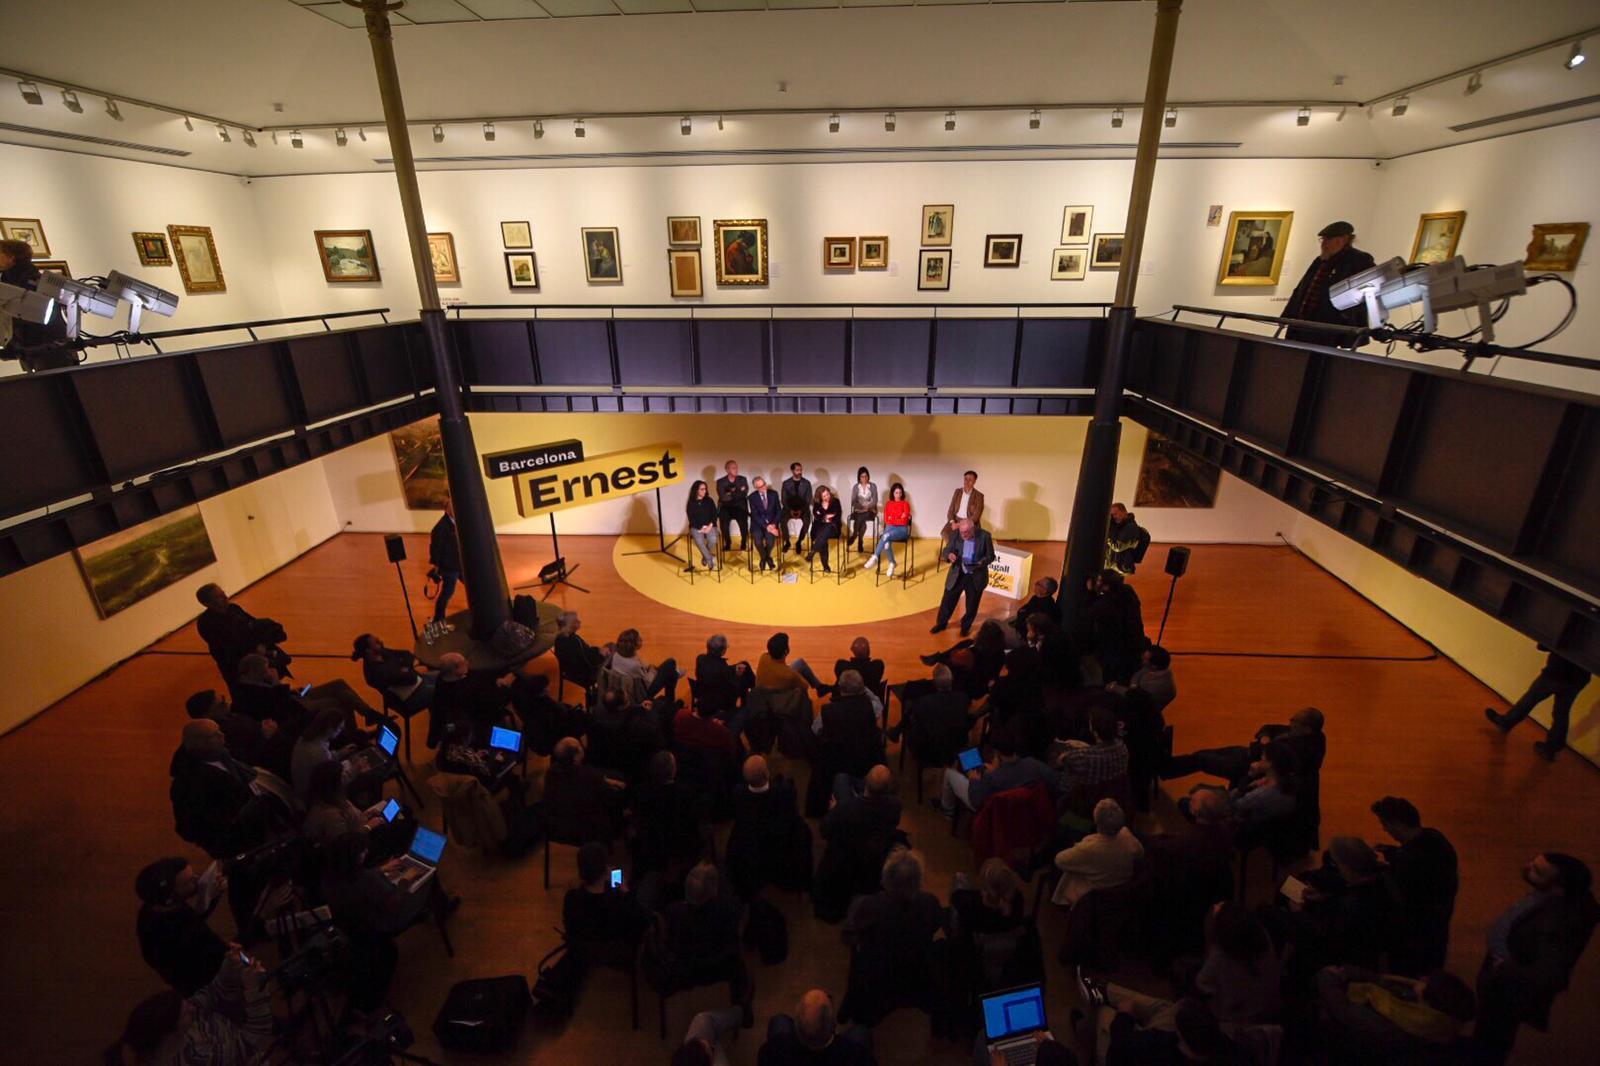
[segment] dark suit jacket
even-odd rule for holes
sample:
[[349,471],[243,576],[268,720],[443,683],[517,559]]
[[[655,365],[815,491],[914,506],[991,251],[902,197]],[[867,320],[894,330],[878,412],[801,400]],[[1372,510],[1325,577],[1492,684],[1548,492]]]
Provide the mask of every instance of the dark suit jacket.
[[254,797],[250,784],[256,772],[226,754],[217,764],[203,761],[180,747],[169,764],[172,783],[169,790],[178,836],[216,856],[227,855],[248,842],[243,839],[238,823],[241,812]]
[[509,690],[501,688],[496,683],[497,673],[493,671],[469,671],[465,678],[453,681],[441,675],[436,685],[434,698],[431,707],[428,745],[433,748],[446,739],[486,748],[492,726],[503,718],[510,698]]
[[750,518],[753,526],[763,527],[770,525],[780,525],[782,520],[777,493],[770,488],[763,491],[751,493],[748,499]]
[[852,657],[853,658],[835,660],[834,675],[836,679],[845,671],[853,669],[860,673],[868,690],[876,692],[881,688],[885,671],[884,661],[880,659],[863,659]]
[[742,474],[730,480],[727,476],[719,477],[714,484],[719,506],[724,509],[746,510],[749,490],[748,481]]
[[280,729],[297,738],[310,719],[310,711],[289,686],[282,682],[272,685],[237,684],[234,694],[233,710],[259,722],[269,718],[278,722]]
[[1550,1008],[1556,995],[1567,988],[1571,971],[1585,949],[1599,915],[1592,894],[1576,898],[1560,895],[1522,917],[1512,926],[1508,938],[1510,958],[1491,970],[1488,959],[1480,979],[1480,997],[1489,994],[1506,997],[1521,1020],[1542,1030],[1547,1027]]
[[884,761],[884,749],[872,706],[866,694],[852,697],[837,697],[822,708],[822,729],[820,735],[823,752],[823,763],[829,774],[841,772],[863,778],[871,767]]
[[224,679],[231,684],[236,680],[239,660],[245,655],[255,652],[263,644],[255,618],[235,603],[229,603],[220,611],[204,610],[196,620],[198,634],[204,640]]
[[809,479],[802,477],[798,479],[791,476],[783,481],[780,486],[781,504],[787,510],[798,510],[809,519],[809,514],[813,498],[813,487]]
[[578,634],[558,636],[555,641],[554,650],[558,661],[567,675],[568,681],[575,681],[586,687],[597,678],[599,668],[604,659],[603,652],[590,645]]
[[967,747],[972,721],[969,715],[971,699],[966,690],[955,688],[946,692],[934,691],[913,700],[907,711],[907,741],[922,763],[942,766],[951,762],[957,753]]
[[824,839],[831,841],[842,837],[852,839],[873,836],[885,836],[898,827],[903,808],[901,800],[892,795],[879,798],[862,795],[852,797],[837,805],[826,815],[821,824],[821,832]]
[[437,522],[430,533],[429,564],[441,571],[459,573],[462,569],[455,521],[446,513]]
[[[1312,306],[1302,308],[1301,304],[1323,261],[1315,257],[1307,267],[1284,309],[1283,316],[1308,321],[1345,325],[1364,325],[1367,314],[1362,306],[1343,311],[1334,308],[1327,296],[1327,287],[1372,267],[1375,259],[1370,253],[1348,246],[1329,261],[1326,283],[1319,297],[1313,300]],[[1290,329],[1286,338],[1337,347],[1343,338],[1319,331]]]
[[695,669],[696,697],[702,707],[717,712],[732,711],[742,696],[754,685],[754,670],[747,670],[742,679],[735,669],[724,657],[703,653],[697,657]]
[[[976,548],[973,564],[973,576],[980,590],[986,587],[989,579],[988,567],[995,557],[992,535],[981,527],[973,531]],[[946,589],[952,588],[962,573],[961,561],[963,540],[959,530],[949,530],[942,551],[943,555],[955,554],[958,561],[948,568],[945,584]]]
[[[971,494],[968,517],[976,524],[981,524],[981,519],[984,508],[984,494],[975,488]],[[953,522],[958,518],[956,513],[961,501],[962,489],[958,488],[953,494],[947,513],[947,522]]]

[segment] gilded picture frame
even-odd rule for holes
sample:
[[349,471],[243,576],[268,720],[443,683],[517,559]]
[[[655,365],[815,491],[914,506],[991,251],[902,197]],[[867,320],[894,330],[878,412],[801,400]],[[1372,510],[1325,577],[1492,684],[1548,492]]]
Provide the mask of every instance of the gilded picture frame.
[[1455,257],[1466,215],[1464,210],[1460,211],[1425,213],[1420,215],[1409,261],[1413,263],[1435,263],[1444,262]]
[[173,266],[173,260],[167,237],[164,233],[154,232],[133,232],[132,236],[141,266]]
[[619,230],[615,227],[586,227],[581,229],[581,240],[586,281],[592,284],[619,284],[623,281]]
[[1589,222],[1572,222],[1574,223],[1534,224],[1524,264],[1525,270],[1554,271],[1573,271],[1579,263],[1590,227]]
[[859,236],[858,243],[858,269],[887,269],[889,261],[889,237],[884,235]]
[[853,237],[824,237],[822,263],[824,270],[851,270],[855,268],[857,255],[857,239]]
[[48,258],[51,254],[48,242],[40,219],[11,218],[0,218],[0,237],[9,240],[18,240],[29,245],[33,252],[34,259]]
[[1291,230],[1293,211],[1236,211],[1230,213],[1226,227],[1217,284],[1221,286],[1275,286],[1279,280]]
[[179,270],[186,294],[217,293],[226,292],[226,282],[217,252],[214,236],[210,227],[170,225],[166,227],[172,253]]
[[368,283],[382,281],[371,230],[315,230],[314,235],[325,279],[329,283]]
[[461,280],[459,266],[452,234],[448,232],[427,233],[430,256],[436,282],[442,284],[459,284]]
[[737,220],[713,220],[713,233],[715,245],[717,283],[724,286],[743,285],[763,286],[769,282],[768,240],[768,221],[764,219],[741,219]]

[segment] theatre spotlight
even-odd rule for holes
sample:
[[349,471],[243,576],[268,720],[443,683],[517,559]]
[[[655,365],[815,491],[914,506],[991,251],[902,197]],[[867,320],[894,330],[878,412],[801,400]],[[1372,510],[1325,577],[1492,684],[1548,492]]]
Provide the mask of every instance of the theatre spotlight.
[[65,107],[71,112],[77,114],[83,113],[83,107],[76,93],[71,90],[62,90],[62,100]]
[[43,272],[36,288],[40,294],[54,299],[60,307],[68,338],[77,338],[81,316],[85,312],[110,319],[115,313],[118,305],[117,297],[99,288],[77,281],[72,280],[53,272]]
[[1378,298],[1383,286],[1398,280],[1405,270],[1405,261],[1397,256],[1329,286],[1328,292],[1329,300],[1336,309],[1347,310],[1365,305],[1369,327],[1375,329],[1386,322],[1385,310]]
[[1582,65],[1586,60],[1583,41],[1575,41],[1564,65],[1566,69],[1572,70]]
[[538,573],[537,581],[541,584],[548,584],[556,581],[564,575],[567,569],[564,558],[560,557],[542,567]]
[[724,117],[719,114],[717,121],[717,127],[719,131],[724,130]]
[[1178,114],[1177,109],[1170,107],[1166,109],[1164,117],[1164,126],[1167,128],[1175,128],[1178,121]]
[[343,128],[337,128],[335,131],[335,141],[337,146],[344,147],[348,145],[348,136],[347,131]]
[[36,291],[0,282],[0,344],[9,342],[12,332],[12,322],[15,318],[25,322],[39,324],[48,323],[55,310],[56,302],[53,298]]
[[147,311],[167,318],[174,314],[179,304],[179,297],[175,294],[113,270],[107,277],[103,290],[119,299],[128,301],[131,305],[129,317],[128,333],[138,334],[143,312]]
[[25,102],[30,105],[39,106],[43,104],[43,98],[40,89],[34,82],[23,80],[18,82],[19,90]]
[[1302,127],[1308,126],[1311,118],[1311,108],[1303,106],[1298,111],[1296,121],[1297,126]]
[[894,132],[897,124],[897,117],[895,113],[891,112],[884,115],[884,128],[886,132]]
[[683,116],[680,121],[680,133],[684,136],[689,136],[692,132],[692,118],[689,116]]
[[1111,120],[1111,127],[1118,130],[1124,126],[1124,113],[1121,108],[1117,108],[1112,111]]
[[188,132],[193,132],[193,124],[191,119],[189,116],[185,115],[183,119],[184,124]]
[[948,132],[953,132],[956,127],[956,117],[954,111],[950,111],[946,113],[944,120],[944,129]]
[[1035,109],[1031,111],[1029,118],[1029,128],[1035,130],[1040,129],[1042,116],[1040,110]]
[[364,127],[358,127],[358,138],[363,142],[367,142],[367,136]]
[[584,119],[574,119],[574,136],[578,138],[586,138],[586,132]]
[[1392,117],[1400,117],[1406,114],[1409,106],[1409,95],[1402,95],[1394,100],[1391,110]]
[[1469,270],[1463,257],[1457,256],[1450,260],[1413,267],[1398,278],[1383,285],[1379,293],[1379,301],[1387,311],[1421,302],[1423,306],[1423,326],[1426,333],[1436,332],[1438,313],[1451,310],[1477,308],[1480,331],[1485,342],[1493,342],[1493,323],[1489,305],[1493,301],[1525,294],[1526,280],[1522,264],[1518,262]]
[[231,135],[226,126],[218,123],[217,132],[220,141],[227,143],[231,143]]
[[1481,72],[1475,72],[1469,77],[1462,95],[1469,96],[1473,95],[1482,89],[1483,82],[1483,77]]
[[108,116],[114,120],[122,122],[123,118],[116,100],[108,97],[106,100],[105,109]]
[[301,130],[291,130],[290,137],[291,144],[294,149],[304,149],[304,139]]

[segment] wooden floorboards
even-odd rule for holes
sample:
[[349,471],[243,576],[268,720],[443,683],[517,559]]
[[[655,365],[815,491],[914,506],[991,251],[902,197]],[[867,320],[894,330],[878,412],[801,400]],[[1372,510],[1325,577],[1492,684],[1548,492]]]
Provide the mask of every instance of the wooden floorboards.
[[[1457,845],[1463,883],[1452,936],[1451,969],[1471,981],[1489,922],[1521,891],[1519,865],[1539,850],[1567,850],[1600,865],[1600,774],[1570,754],[1548,767],[1529,748],[1543,734],[1528,726],[1501,740],[1480,716],[1492,693],[1339,582],[1287,547],[1204,546],[1179,586],[1164,642],[1176,653],[1180,698],[1168,711],[1181,750],[1245,739],[1256,726],[1311,703],[1326,711],[1330,741],[1323,781],[1324,835],[1378,833],[1367,806],[1384,793],[1408,796]],[[219,683],[191,625],[101,677],[0,741],[0,954],[0,1060],[30,1062],[86,1062],[116,1034],[130,1005],[159,986],[137,955],[132,878],[143,863],[162,854],[192,854],[173,834],[166,775],[188,692]],[[443,872],[465,903],[452,925],[457,957],[447,960],[437,937],[424,928],[403,936],[394,999],[419,1034],[418,1050],[443,1060],[427,1030],[449,984],[466,977],[527,972],[554,942],[562,889],[574,874],[574,850],[556,848],[551,892],[541,889],[539,853],[514,864],[452,849]],[[248,610],[283,621],[303,680],[343,677],[365,692],[348,652],[352,636],[368,629],[401,644],[408,630],[400,590],[378,535],[347,534],[330,541],[240,595]],[[644,599],[620,582],[610,562],[611,538],[569,537],[561,545],[590,594],[561,589],[553,599],[582,611],[587,635],[599,642],[632,624],[644,632],[648,660],[672,655],[689,664],[713,628],[727,633],[735,656],[755,659],[769,631],[756,625],[717,625]],[[669,1048],[655,1039],[655,997],[641,989],[641,1031],[628,1032],[625,979],[605,971],[593,976],[574,1019],[561,1031],[530,1029],[514,1055],[459,1061],[665,1062]],[[815,984],[842,994],[846,959],[835,927],[816,922],[793,897],[778,900],[790,919],[791,960],[776,969],[754,965],[761,1022]],[[1524,1031],[1517,1062],[1583,1061],[1600,1041],[1600,962],[1592,949],[1555,1009],[1551,1034]],[[913,782],[905,780],[906,827],[930,861],[933,891],[946,894],[955,871],[970,868],[970,852],[930,812],[914,809]],[[879,1056],[884,1063],[970,1062],[970,1049],[932,1042],[921,1016],[901,1011],[878,1028]],[[867,632],[894,679],[925,673],[915,657],[940,643],[926,632],[931,612],[871,626]],[[820,665],[844,654],[857,626],[793,630],[794,651]],[[550,556],[547,537],[504,539],[505,568],[513,581],[528,580]],[[1153,635],[1168,588],[1158,545],[1136,582]],[[678,995],[669,1005],[669,1027],[676,1040],[695,1010],[721,1003],[722,990]],[[415,536],[407,570],[419,612],[425,537]],[[1060,973],[1052,973],[1051,1012],[1064,1020],[1072,996]],[[1034,544],[1036,574],[1060,567],[1061,544]],[[734,1063],[753,1063],[760,1037],[746,1033],[731,1049]],[[1053,957],[1061,926],[1053,913],[1044,919],[1048,954]],[[1170,802],[1162,802],[1157,819],[1171,819]]]

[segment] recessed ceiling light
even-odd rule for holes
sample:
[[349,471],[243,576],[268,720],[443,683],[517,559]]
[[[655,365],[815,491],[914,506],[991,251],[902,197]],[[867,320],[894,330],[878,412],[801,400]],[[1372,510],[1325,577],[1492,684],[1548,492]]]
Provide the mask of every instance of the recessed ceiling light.
[[1164,126],[1167,128],[1175,128],[1178,120],[1178,114],[1177,109],[1170,107],[1166,109],[1164,117]]
[[1584,42],[1580,40],[1574,43],[1567,59],[1564,64],[1567,70],[1575,69],[1583,64],[1586,60],[1586,55],[1584,49]]
[[83,107],[76,93],[70,90],[62,90],[62,96],[63,104],[70,112],[78,114],[83,113]]
[[1111,127],[1118,130],[1124,126],[1124,113],[1121,107],[1113,110],[1111,117]]
[[37,106],[43,104],[43,98],[40,89],[34,82],[24,80],[18,82],[19,91],[26,103]]
[[1394,100],[1391,110],[1392,117],[1401,117],[1407,113],[1409,106],[1409,95],[1402,95]]
[[950,111],[945,114],[944,123],[944,129],[948,132],[954,131],[956,127],[956,119],[955,112]]

